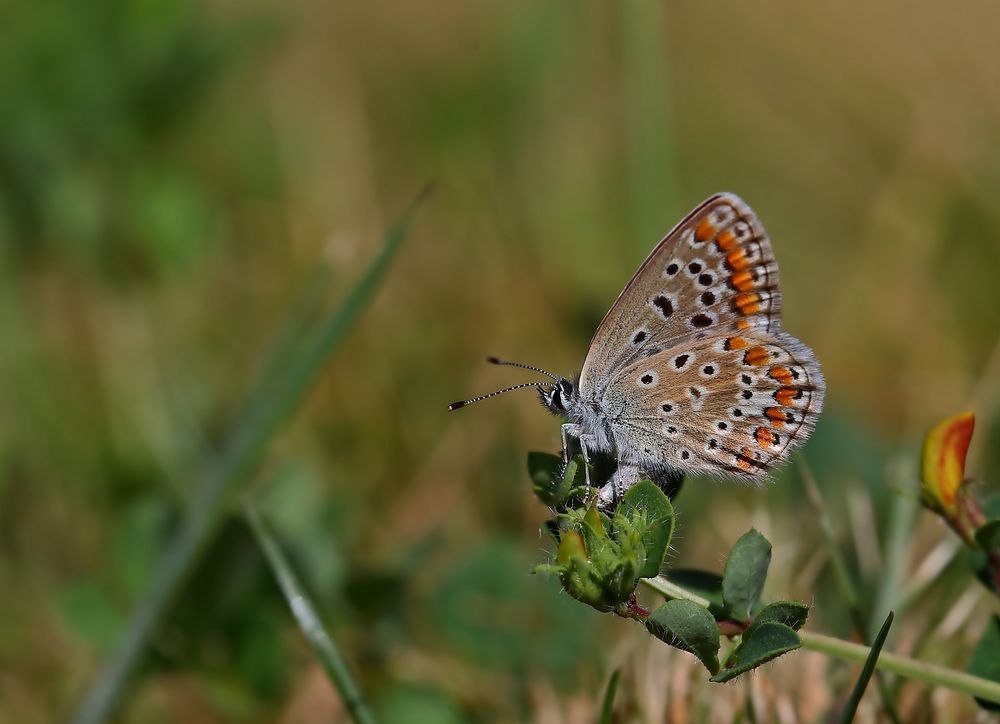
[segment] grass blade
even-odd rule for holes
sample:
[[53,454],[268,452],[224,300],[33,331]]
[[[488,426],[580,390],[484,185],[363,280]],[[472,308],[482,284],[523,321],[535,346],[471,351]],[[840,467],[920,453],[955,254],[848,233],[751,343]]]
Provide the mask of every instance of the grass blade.
[[880,653],[886,639],[893,620],[894,614],[890,611],[884,622],[873,643],[860,675],[840,718],[841,724],[850,724],[856,715],[858,707],[869,682],[875,670]]
[[343,700],[348,713],[356,724],[374,724],[375,720],[341,653],[323,625],[310,598],[306,594],[278,544],[252,505],[247,503],[245,507],[245,515],[251,529],[300,628]]
[[221,515],[238,486],[244,482],[265,454],[269,443],[300,405],[326,363],[339,346],[380,285],[391,262],[407,234],[417,210],[428,194],[426,189],[402,217],[387,230],[381,250],[340,304],[326,315],[314,328],[302,331],[300,340],[288,343],[288,353],[272,354],[261,381],[244,405],[239,424],[227,440],[219,457],[209,463],[192,499],[189,512],[174,540],[170,543],[145,595],[134,611],[121,642],[84,698],[73,719],[74,724],[95,724],[105,721],[113,711],[166,611],[216,529]]
[[616,669],[612,674],[606,688],[599,720],[600,724],[611,724],[613,720],[613,709],[620,678],[620,669]]

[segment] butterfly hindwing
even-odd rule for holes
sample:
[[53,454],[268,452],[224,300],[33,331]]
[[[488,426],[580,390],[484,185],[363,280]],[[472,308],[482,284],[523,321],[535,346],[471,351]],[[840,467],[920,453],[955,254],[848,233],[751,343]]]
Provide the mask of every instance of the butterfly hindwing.
[[808,437],[822,408],[825,386],[815,355],[792,335],[780,331],[774,335],[755,330],[691,340],[630,364],[612,379],[598,403],[610,412],[612,433],[617,448],[646,470],[667,466],[694,474],[730,474],[748,478],[762,477]]
[[752,210],[737,196],[725,193],[710,197],[680,222],[654,249],[634,275],[598,327],[581,372],[580,391],[586,397],[597,397],[616,372],[644,355],[654,355],[682,341],[725,332],[777,332],[780,316],[780,294],[777,265],[767,236]]

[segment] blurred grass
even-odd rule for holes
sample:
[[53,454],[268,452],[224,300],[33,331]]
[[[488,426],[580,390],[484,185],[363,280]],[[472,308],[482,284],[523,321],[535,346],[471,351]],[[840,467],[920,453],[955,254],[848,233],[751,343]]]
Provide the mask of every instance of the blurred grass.
[[[279,349],[272,349],[269,362],[236,417],[237,421],[218,454],[205,460],[203,475],[181,526],[167,547],[150,580],[150,586],[134,609],[119,644],[77,710],[73,721],[82,724],[105,721],[126,693],[127,687],[172,601],[180,595],[186,580],[216,532],[234,494],[262,462],[275,437],[301,405],[316,380],[381,285],[389,267],[409,231],[417,210],[430,189],[422,193],[403,216],[387,230],[383,246],[358,280],[334,308],[326,312],[310,287],[288,320],[285,332],[278,337]],[[320,317],[310,326],[309,317]],[[309,301],[319,302],[310,310]]]
[[[661,713],[743,711],[745,685],[707,692],[694,669],[571,603],[525,571],[543,555],[536,525],[544,518],[522,473],[523,450],[558,448],[555,424],[524,397],[446,417],[447,401],[520,379],[479,363],[485,354],[505,354],[568,373],[579,367],[594,325],[652,244],[693,204],[722,188],[743,194],[769,228],[781,266],[786,327],[817,350],[829,383],[828,408],[807,450],[862,610],[873,612],[890,550],[895,580],[917,569],[947,532],[926,516],[916,517],[903,547],[887,534],[897,492],[916,483],[895,460],[914,459],[924,427],[971,402],[979,418],[971,471],[995,486],[1000,469],[1000,392],[988,370],[997,342],[1000,205],[991,192],[1000,177],[1000,94],[991,76],[1000,59],[991,33],[1000,10],[983,0],[940,9],[906,4],[647,6],[638,3],[366,4],[211,5],[153,0],[54,1],[5,5],[0,17],[0,589],[0,688],[0,721],[41,722],[65,716],[118,637],[150,578],[157,555],[193,499],[199,459],[220,447],[263,349],[319,266],[330,267],[329,287],[345,289],[360,273],[392,216],[428,177],[439,180],[437,199],[400,255],[398,272],[273,452],[287,472],[261,502],[296,567],[314,585],[317,607],[339,611],[332,631],[385,720],[596,719],[604,671],[623,665],[617,706],[653,721]],[[250,536],[226,524],[157,637],[125,721],[330,720],[344,714],[296,636]],[[815,629],[846,636],[851,627],[801,481],[788,468],[765,490],[692,480],[679,495],[678,564],[716,569],[738,532],[754,524],[773,542],[772,589],[815,602]],[[930,588],[893,624],[894,651],[921,645],[960,669],[987,619],[988,601],[973,595],[963,625],[924,626],[966,596],[958,584]],[[755,702],[816,720],[834,691],[849,690],[855,671],[807,653],[762,675]],[[905,684],[898,694],[902,717],[929,705],[940,719],[967,720],[972,702]],[[846,501],[852,492],[870,501],[875,532],[859,554]]]

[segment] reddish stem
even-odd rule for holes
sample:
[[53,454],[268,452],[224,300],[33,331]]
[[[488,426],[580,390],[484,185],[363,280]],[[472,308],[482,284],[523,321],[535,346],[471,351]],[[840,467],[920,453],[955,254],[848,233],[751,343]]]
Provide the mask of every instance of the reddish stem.
[[745,623],[734,621],[718,621],[718,626],[720,634],[729,637],[741,635],[744,633],[752,621],[752,620]]

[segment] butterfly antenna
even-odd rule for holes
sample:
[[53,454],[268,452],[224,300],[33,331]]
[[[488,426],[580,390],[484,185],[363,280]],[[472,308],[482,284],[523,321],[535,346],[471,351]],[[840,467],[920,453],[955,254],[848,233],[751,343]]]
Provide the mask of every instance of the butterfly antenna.
[[502,394],[527,387],[534,387],[540,390],[544,387],[541,383],[533,382],[524,383],[503,389],[487,394],[465,400],[458,401],[453,403],[448,406],[449,411],[453,411],[471,404],[479,402]]
[[490,364],[505,366],[513,366],[537,372],[547,376],[554,381],[558,381],[559,378],[555,375],[538,367],[514,361],[502,360],[493,356],[487,357],[487,360]]

